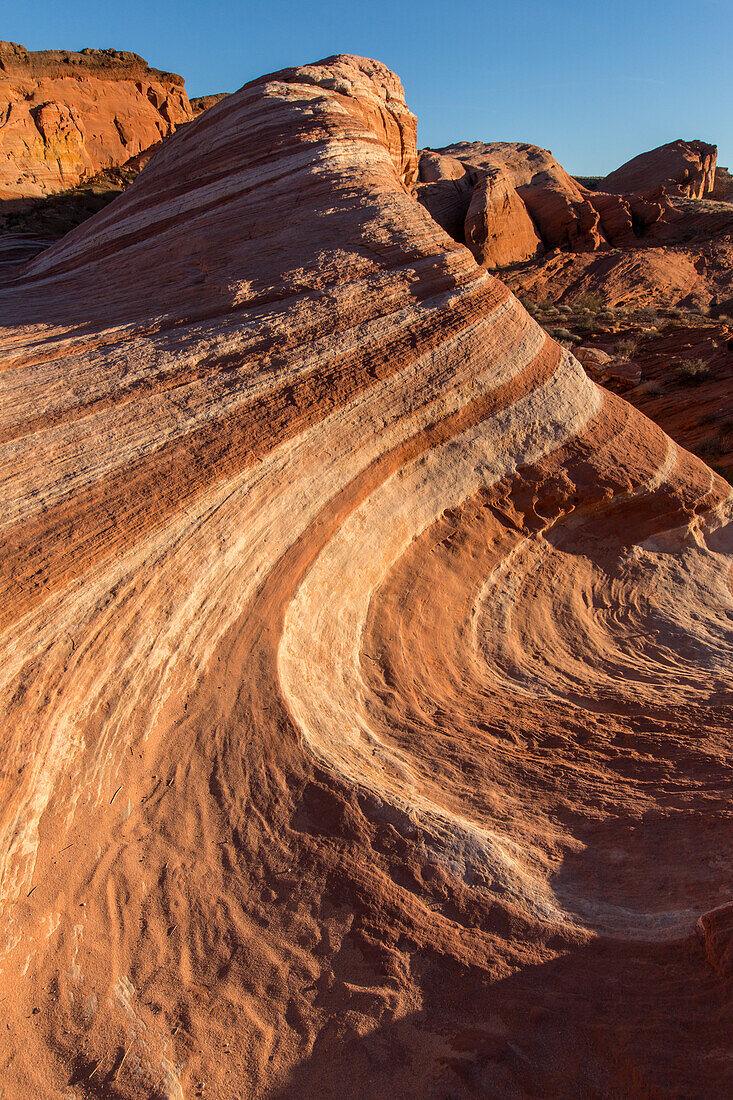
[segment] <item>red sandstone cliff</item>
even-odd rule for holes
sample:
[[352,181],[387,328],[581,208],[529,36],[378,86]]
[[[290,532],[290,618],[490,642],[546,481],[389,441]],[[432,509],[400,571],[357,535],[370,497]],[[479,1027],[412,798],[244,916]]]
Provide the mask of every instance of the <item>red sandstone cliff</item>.
[[658,234],[671,210],[662,189],[647,195],[621,195],[591,191],[569,175],[548,151],[525,143],[463,143],[437,151],[427,150],[421,154],[418,197],[441,225],[470,247],[479,262],[490,268],[503,268],[541,255],[544,251],[558,248],[577,253],[598,251],[613,246],[633,246],[639,233]]
[[80,179],[125,161],[170,134],[177,125],[194,117],[180,76],[152,69],[138,55],[111,50],[59,51],[30,52],[15,43],[1,42],[0,47],[0,200],[45,195],[73,187]]

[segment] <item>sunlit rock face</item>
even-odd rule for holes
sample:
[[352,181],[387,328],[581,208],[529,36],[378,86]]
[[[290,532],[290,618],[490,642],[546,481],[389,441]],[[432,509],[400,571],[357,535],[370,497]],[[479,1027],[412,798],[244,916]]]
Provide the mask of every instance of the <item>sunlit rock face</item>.
[[0,42],[0,201],[47,195],[73,187],[79,180],[111,166],[120,165],[173,132],[176,126],[195,117],[180,76],[151,69],[138,55],[116,50],[54,51],[29,51],[16,43]]
[[[548,150],[523,142],[459,142],[440,150],[424,150],[420,153],[418,199],[449,234],[469,247],[478,262],[489,269],[507,268],[558,250],[578,254],[619,249],[648,248],[652,241],[689,239],[695,220],[678,212],[670,197],[699,191],[698,186],[680,187],[663,176],[675,166],[681,178],[685,171],[682,161],[669,165],[659,149],[635,159],[654,170],[627,178],[620,169],[619,186],[605,185],[615,177],[595,181],[595,191],[569,175]],[[713,162],[705,179],[712,180],[715,171]]]
[[731,1003],[694,930],[700,915],[730,901],[731,507],[729,485],[624,402],[603,390],[416,201],[415,124],[396,76],[375,61],[343,56],[255,80],[173,136],[122,197],[36,258],[15,266],[1,293],[3,500],[0,586],[2,747],[1,1071],[7,1096],[166,1096],[581,1096],[590,1079],[599,1095],[664,1094],[686,1080],[712,1095],[729,1091]]
[[679,139],[639,155],[622,165],[603,180],[600,185],[603,190],[616,193],[627,192],[644,192],[662,186],[674,193],[693,198],[702,198],[714,191],[717,160],[717,146],[697,140],[687,141]]

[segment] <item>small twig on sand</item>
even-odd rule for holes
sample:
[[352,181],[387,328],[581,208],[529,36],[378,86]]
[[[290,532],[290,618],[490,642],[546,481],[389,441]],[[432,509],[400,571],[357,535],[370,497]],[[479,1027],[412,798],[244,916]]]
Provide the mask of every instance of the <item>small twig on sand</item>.
[[117,789],[110,800],[110,805],[113,803],[116,796],[122,788],[122,786],[121,786],[117,788]]
[[114,1079],[116,1080],[125,1061],[133,1045],[135,1040],[133,1038],[125,1051],[117,1069],[114,1075]]

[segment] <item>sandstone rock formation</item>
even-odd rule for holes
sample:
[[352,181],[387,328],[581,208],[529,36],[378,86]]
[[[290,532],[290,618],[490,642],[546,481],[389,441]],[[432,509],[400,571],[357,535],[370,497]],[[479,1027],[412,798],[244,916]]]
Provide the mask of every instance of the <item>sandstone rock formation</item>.
[[437,151],[428,150],[421,153],[419,199],[448,233],[469,246],[478,261],[489,268],[505,268],[558,248],[573,252],[593,252],[613,246],[635,246],[638,235],[656,231],[656,227],[671,211],[662,189],[646,195],[620,195],[591,191],[569,175],[548,151],[526,143],[462,143]]
[[599,217],[580,186],[558,163],[550,152],[525,143],[461,143],[446,148],[444,152],[457,157],[479,170],[499,171],[516,190],[536,225],[546,248],[567,247],[577,251],[596,250],[601,242]]
[[529,259],[543,252],[543,244],[526,206],[504,174],[495,169],[486,172],[474,186],[464,225],[466,243],[478,261],[490,268],[502,268],[518,261]]
[[647,152],[643,153],[630,160],[606,177],[598,187],[604,191],[618,194],[648,192],[660,187],[671,192],[693,198],[701,198],[714,190],[717,155],[717,147],[698,140],[688,141],[679,139]]
[[114,165],[119,165],[172,132],[177,125],[194,117],[180,76],[151,69],[139,55],[113,50],[53,51],[30,52],[16,43],[0,42],[0,200],[46,195],[73,187],[79,180]]
[[[640,242],[637,248],[611,248],[595,253],[554,252],[504,275],[515,291],[539,298],[549,297],[556,301],[571,301],[589,294],[596,295],[608,306],[638,304],[661,306],[683,305],[692,308],[714,309],[733,314],[733,210],[724,203],[700,203],[695,200],[674,199],[670,216],[658,225],[659,233]],[[690,209],[702,205],[704,210]]]
[[697,926],[698,934],[704,946],[706,956],[711,965],[725,978],[733,978],[733,905],[729,904],[718,907],[702,915]]
[[415,125],[396,77],[375,61],[343,56],[256,80],[170,139],[122,197],[26,265],[0,290],[3,472],[0,700],[2,723],[1,1083],[11,1096],[344,1097],[477,1097],[601,1095],[724,1095],[732,1090],[730,989],[707,961],[694,932],[699,915],[730,900],[731,636],[731,487],[621,400],[603,390],[416,201]]
[[710,200],[733,202],[733,177],[728,168],[717,165],[715,173],[715,180],[713,188],[709,195]]
[[194,98],[190,100],[190,104],[195,117],[214,106],[226,98],[229,93],[217,93]]

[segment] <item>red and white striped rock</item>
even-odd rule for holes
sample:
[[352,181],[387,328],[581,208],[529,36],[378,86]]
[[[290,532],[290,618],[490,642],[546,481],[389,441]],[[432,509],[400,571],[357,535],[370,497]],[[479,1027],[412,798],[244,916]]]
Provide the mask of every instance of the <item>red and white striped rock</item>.
[[415,125],[396,76],[377,62],[346,56],[252,82],[169,140],[123,197],[22,268],[0,295],[3,322],[0,421],[4,491],[0,592],[2,744],[0,986],[6,1007],[0,1052],[8,1092],[19,1098],[113,1089],[118,1096],[356,1096],[579,1095],[590,1078],[600,1094],[623,1094],[631,1080],[663,1096],[671,1079],[720,1093],[732,1085],[729,1063],[707,1057],[730,1036],[730,1002],[710,1007],[715,976],[691,948],[698,914],[730,898],[730,873],[719,857],[729,838],[732,508],[728,485],[618,398],[606,393],[416,201]]

